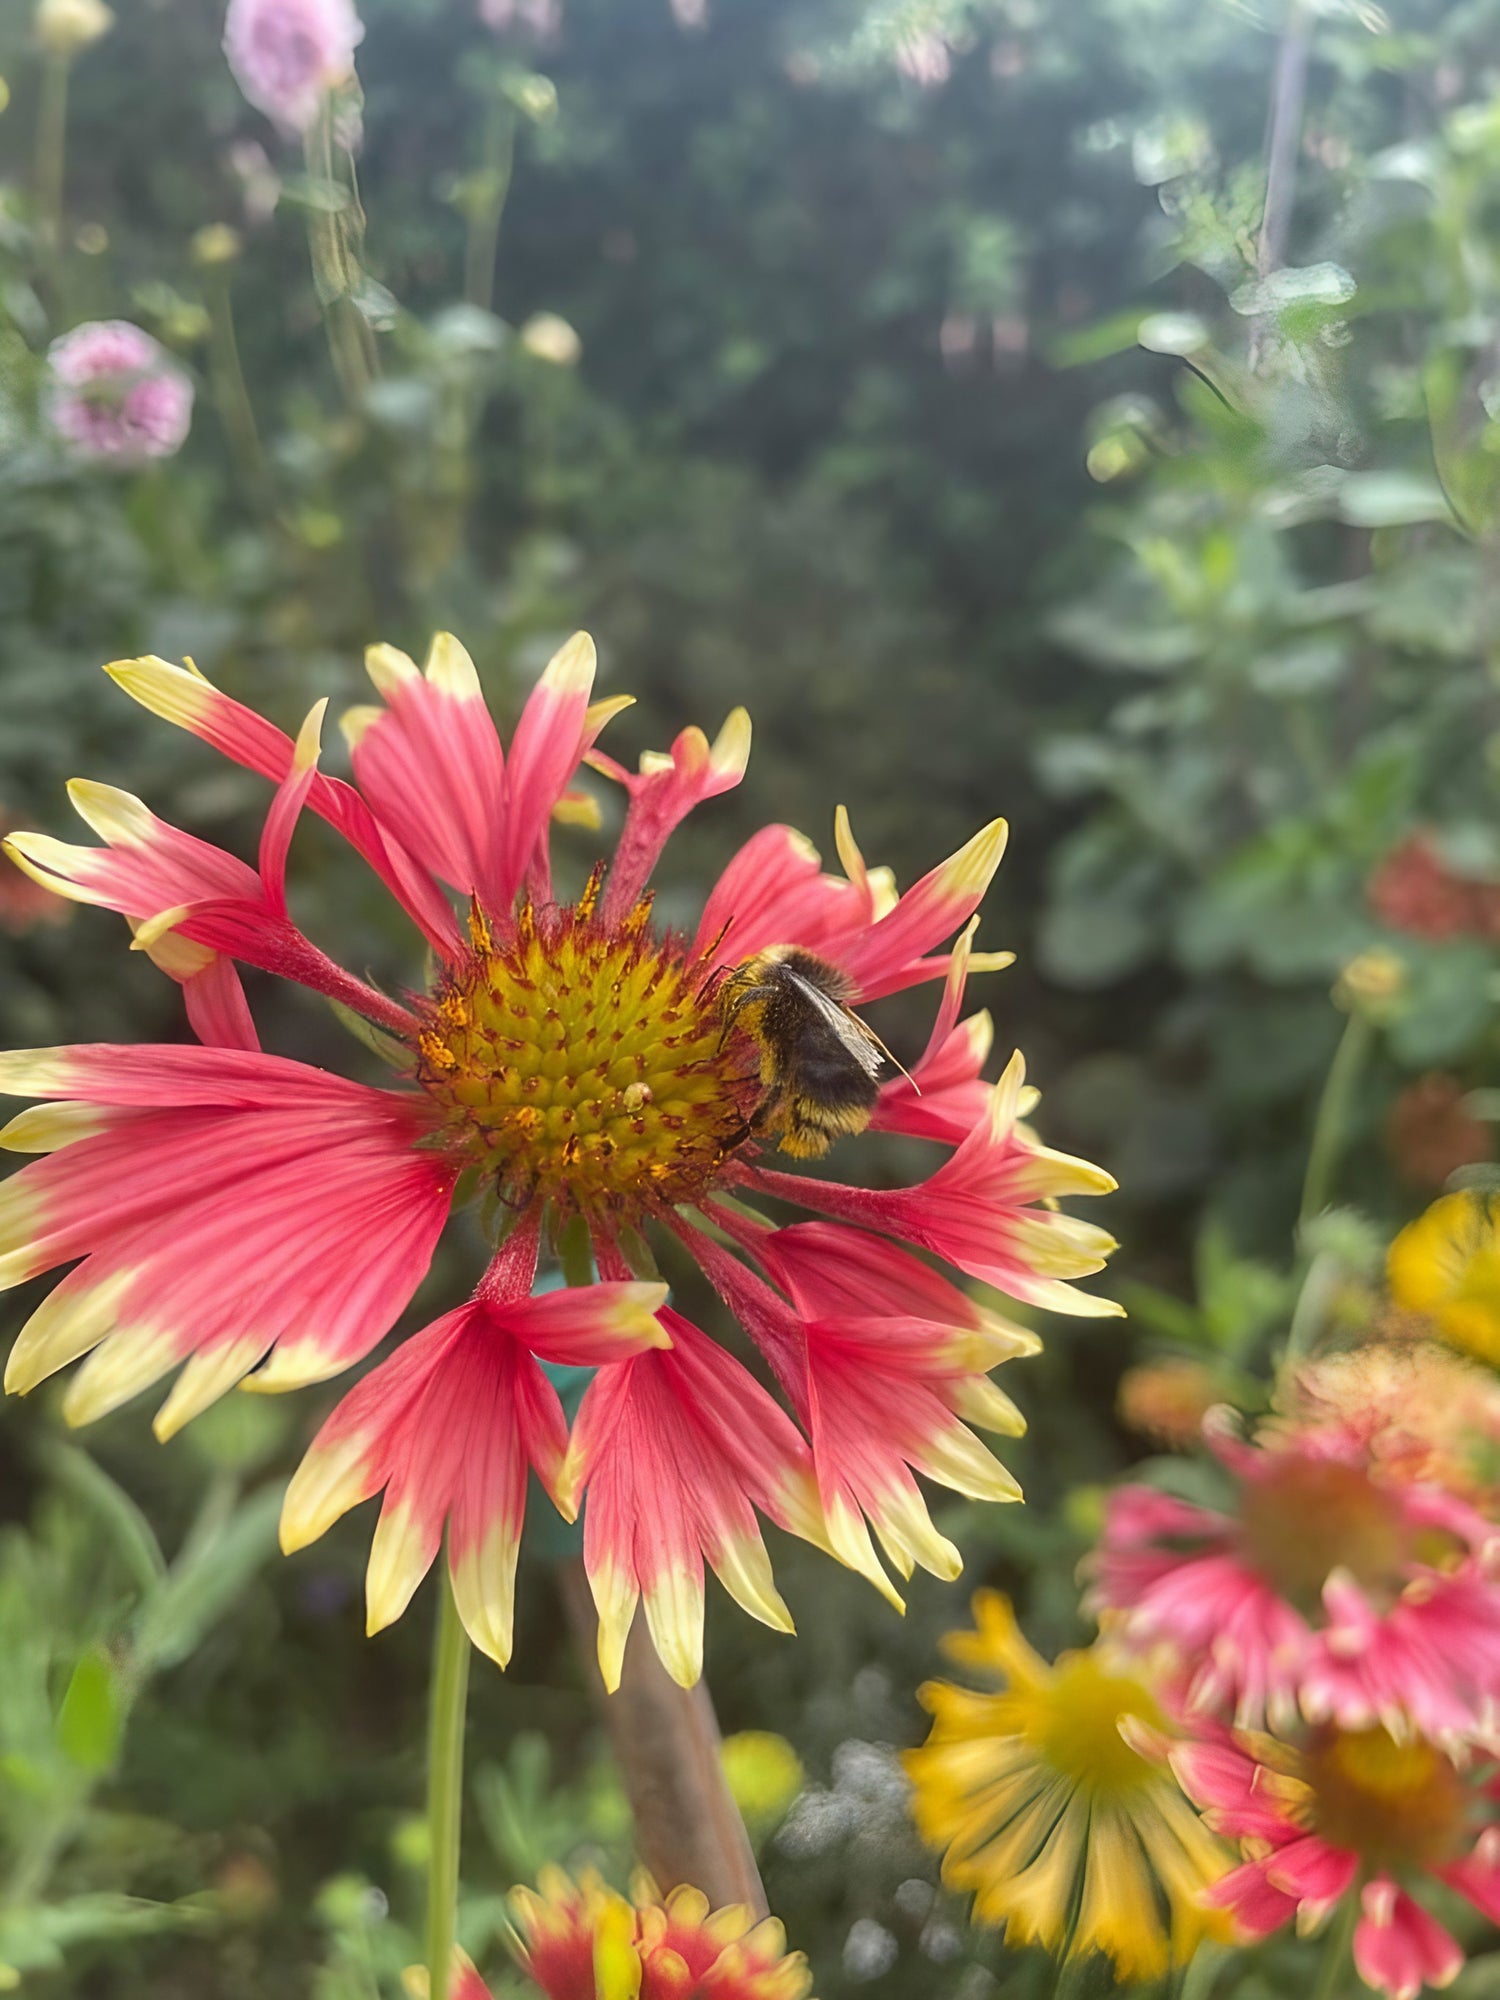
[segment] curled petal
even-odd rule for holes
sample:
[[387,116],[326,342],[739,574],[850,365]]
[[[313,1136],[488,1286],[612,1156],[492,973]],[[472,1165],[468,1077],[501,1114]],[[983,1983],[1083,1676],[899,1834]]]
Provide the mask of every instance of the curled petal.
[[701,730],[693,726],[680,732],[668,754],[644,753],[639,774],[631,774],[612,759],[591,752],[589,762],[625,787],[630,798],[626,820],[611,867],[603,905],[603,919],[607,924],[621,920],[639,898],[671,833],[697,805],[738,785],[747,767],[751,736],[750,717],[742,707],[732,711],[712,745]]

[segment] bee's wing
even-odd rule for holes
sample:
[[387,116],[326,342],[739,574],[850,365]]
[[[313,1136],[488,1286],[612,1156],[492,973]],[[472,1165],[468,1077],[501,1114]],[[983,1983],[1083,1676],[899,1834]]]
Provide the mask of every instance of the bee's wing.
[[842,1045],[870,1078],[876,1077],[886,1056],[883,1045],[863,1021],[784,963],[780,969],[782,975],[794,984],[799,994],[816,1012],[837,1037]]

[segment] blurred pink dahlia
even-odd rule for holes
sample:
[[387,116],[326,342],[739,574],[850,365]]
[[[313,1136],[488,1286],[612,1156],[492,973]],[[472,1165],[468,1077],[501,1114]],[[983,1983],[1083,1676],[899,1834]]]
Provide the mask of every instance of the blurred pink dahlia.
[[1323,1727],[1300,1749],[1267,1737],[1217,1732],[1210,1740],[1174,1746],[1170,1760],[1185,1791],[1199,1804],[1211,1829],[1241,1845],[1246,1860],[1207,1891],[1206,1902],[1230,1911],[1245,1938],[1260,1940],[1294,1919],[1300,1933],[1319,1927],[1346,1895],[1361,1899],[1353,1943],[1356,1969],[1366,1984],[1396,2000],[1415,2000],[1424,1986],[1449,1986],[1463,1966],[1465,1953],[1452,1935],[1410,1891],[1439,1883],[1458,1892],[1492,1923],[1500,1922],[1500,1830],[1493,1825],[1495,1770],[1487,1760],[1461,1767],[1422,1736],[1397,1737],[1375,1726],[1354,1732]]
[[314,123],[327,92],[346,81],[353,71],[354,52],[365,32],[351,0],[229,0],[222,47],[244,97],[285,131],[303,133]]
[[[978,1082],[990,1040],[984,1017],[959,1021],[975,911],[1000,857],[1005,824],[996,821],[902,896],[864,862],[839,814],[840,877],[788,826],[766,826],[727,864],[690,937],[654,926],[648,882],[669,835],[694,806],[739,783],[749,754],[749,719],[736,710],[713,745],[695,728],[630,774],[594,748],[621,699],[590,705],[595,649],[580,634],[551,661],[504,751],[467,652],[440,635],[424,670],[389,646],[366,656],[381,703],[345,715],[354,783],[319,772],[320,703],[295,741],[192,671],[147,658],[109,669],[128,693],[276,784],[255,867],[162,821],[129,793],[76,781],[70,795],[104,847],[17,833],[8,849],[39,882],[126,915],[137,943],[181,984],[200,1047],[73,1047],[0,1056],[0,1090],[56,1102],[20,1114],[0,1143],[47,1154],[0,1188],[0,1284],[82,1258],[21,1330],[5,1378],[21,1392],[85,1354],[63,1408],[82,1423],[181,1367],[155,1425],[166,1436],[253,1370],[256,1388],[282,1389],[331,1377],[370,1353],[412,1299],[455,1201],[473,1195],[499,1242],[471,1298],[399,1346],[337,1406],[287,1492],[283,1545],[301,1547],[361,1500],[384,1493],[367,1579],[370,1629],[398,1617],[446,1537],[457,1603],[473,1640],[503,1664],[511,1652],[512,1584],[529,1469],[570,1519],[585,1501],[585,1562],[600,1614],[600,1662],[611,1686],[639,1600],[664,1661],[684,1684],[700,1672],[705,1562],[751,1614],[787,1630],[757,1515],[831,1549],[891,1593],[867,1521],[898,1569],[957,1573],[958,1552],[932,1528],[914,1470],[972,1497],[1017,1498],[1015,1483],[969,1426],[1016,1433],[1022,1420],[987,1371],[1036,1342],[901,1246],[908,1243],[1029,1304],[1084,1314],[1115,1310],[1068,1283],[1101,1267],[1111,1239],[1057,1209],[1055,1197],[1108,1190],[1107,1174],[1040,1145],[1016,1119],[1026,1103],[1018,1057],[995,1087]],[[817,954],[862,1002],[935,978],[946,982],[927,1054],[880,1092],[874,1123],[937,1141],[942,1163],[916,1187],[874,1190],[775,1171],[764,1160],[762,1050],[722,1004],[722,974],[774,944]],[[284,886],[288,848],[304,808],[334,824],[394,894],[435,967],[427,989],[389,997],[330,960],[291,920]],[[260,1050],[234,960],[298,981],[360,1015],[399,1077],[380,1090]],[[791,1414],[730,1353],[666,1304],[647,1235],[686,1247],[762,1349]],[[548,851],[552,819],[589,820],[573,780],[586,762],[620,783],[628,800],[615,855],[562,901]],[[602,1283],[531,1298],[540,1254],[561,1229],[593,1255]],[[597,1367],[570,1435],[540,1359]],[[776,1227],[754,1201],[794,1202],[828,1219]]]
[[1232,1716],[1239,1726],[1289,1730],[1299,1718],[1355,1730],[1377,1724],[1416,1729],[1437,1742],[1467,1738],[1493,1725],[1500,1686],[1500,1587],[1495,1580],[1496,1531],[1470,1504],[1435,1485],[1389,1477],[1355,1429],[1336,1426],[1266,1436],[1248,1445],[1209,1420],[1204,1433],[1236,1487],[1232,1507],[1222,1513],[1144,1486],[1125,1486],[1110,1497],[1101,1544],[1089,1559],[1092,1606],[1125,1642],[1175,1662],[1182,1700],[1194,1711]]
[[47,355],[43,410],[52,430],[80,457],[129,464],[174,455],[185,441],[190,427],[194,393],[189,377],[153,337],[130,322],[114,320],[82,323],[52,343]]

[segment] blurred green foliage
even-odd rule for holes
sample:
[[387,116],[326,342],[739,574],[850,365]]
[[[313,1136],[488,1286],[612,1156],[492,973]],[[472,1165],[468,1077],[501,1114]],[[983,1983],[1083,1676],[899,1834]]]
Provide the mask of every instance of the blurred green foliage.
[[[98,664],[129,653],[191,654],[216,681],[291,728],[319,695],[359,699],[362,646],[460,632],[504,721],[559,637],[586,623],[599,639],[606,688],[641,698],[618,734],[634,751],[747,702],[758,730],[750,781],[679,836],[663,875],[663,906],[687,914],[710,867],[765,818],[788,817],[825,842],[842,798],[869,853],[909,881],[999,809],[1015,829],[986,938],[1022,954],[996,995],[1001,1043],[1028,1049],[1048,1140],[1102,1157],[1120,1176],[1121,1285],[1146,1345],[1248,1369],[1286,1329],[1288,1247],[1314,1105],[1341,1027],[1329,990],[1357,952],[1396,943],[1406,974],[1354,1101],[1353,1190],[1386,1217],[1398,1204],[1381,1138],[1395,1093],[1434,1066],[1467,1087],[1494,1077],[1496,943],[1485,935],[1392,939],[1368,901],[1371,872],[1418,827],[1468,885],[1500,884],[1494,800],[1500,487],[1500,121],[1493,106],[1496,0],[1324,0],[1285,12],[1166,0],[710,0],[701,26],[660,0],[565,0],[556,36],[490,28],[460,0],[369,0],[359,168],[295,157],[235,91],[211,0],[134,0],[72,71],[63,227],[52,245],[35,206],[39,63],[22,6],[1,17],[0,197],[0,818],[63,833],[62,781],[81,772],[141,791],[162,814],[244,852],[263,791],[109,689]],[[419,1949],[422,1609],[373,1643],[359,1633],[360,1523],[289,1564],[271,1554],[279,1489],[325,1400],[235,1399],[163,1454],[134,1410],[67,1445],[47,1395],[0,1415],[0,1983],[100,2000],[390,1997]],[[912,1696],[959,1601],[921,1579],[902,1627],[860,1585],[786,1546],[776,1556],[802,1630],[795,1645],[711,1616],[710,1668],[725,1725],[780,1731],[810,1774],[785,1820],[758,1828],[771,1900],[813,1959],[823,2000],[1040,2000],[1053,1974],[967,1930],[909,1829],[892,1748],[920,1733]],[[500,1981],[501,1891],[551,1858],[625,1868],[628,1835],[544,1558],[527,1553],[516,1666],[475,1672],[464,1940]],[[947,1508],[972,1569],[1023,1594],[1042,1643],[1077,1631],[1072,1570],[1093,1526],[1090,1491],[1128,1457],[1111,1405],[1129,1336],[1061,1327],[1023,1375],[1025,1509]],[[196,424],[180,458],[134,473],[71,463],[38,416],[47,341],[84,317],[135,318],[176,352],[198,385]],[[0,1043],[181,1035],[175,992],[96,911],[51,922],[7,875]],[[316,826],[298,835],[297,916],[334,951],[393,980],[410,972],[384,904]],[[1262,269],[1263,136],[1282,37],[1310,37],[1284,258]],[[333,1064],[364,1061],[329,1015],[252,979],[267,1045]],[[324,343],[307,223],[359,249],[358,281],[335,301],[379,379]],[[1286,1991],[1276,1950],[1238,1993]],[[923,1016],[897,1002],[890,1036],[916,1036]]]

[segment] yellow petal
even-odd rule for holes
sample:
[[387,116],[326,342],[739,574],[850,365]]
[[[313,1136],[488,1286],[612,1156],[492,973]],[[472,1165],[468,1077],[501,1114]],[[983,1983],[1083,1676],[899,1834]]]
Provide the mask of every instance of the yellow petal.
[[189,1357],[153,1422],[153,1432],[163,1443],[229,1390],[257,1363],[269,1342],[260,1335],[246,1335]]
[[194,728],[206,715],[217,691],[190,663],[187,668],[175,666],[155,656],[111,662],[103,670],[128,694],[150,712],[181,727]]
[[648,1628],[657,1652],[672,1679],[684,1688],[693,1686],[701,1678],[703,1655],[704,1594],[701,1579],[671,1564],[643,1595]]
[[483,702],[482,688],[471,656],[459,640],[450,633],[440,632],[432,639],[425,666],[426,676],[430,684],[455,700]]
[[468,1546],[456,1562],[450,1557],[450,1572],[458,1614],[472,1642],[503,1669],[508,1664],[513,1648],[514,1589],[520,1538],[510,1524],[496,1521],[477,1545]]
[[354,1435],[323,1447],[315,1443],[306,1453],[288,1485],[281,1512],[279,1534],[281,1550],[289,1555],[320,1538],[344,1513],[371,1496],[376,1489],[369,1462],[365,1439]]
[[177,1334],[146,1326],[134,1326],[109,1334],[89,1356],[70,1383],[62,1404],[63,1416],[70,1426],[81,1427],[116,1409],[159,1380],[182,1356],[182,1344]]
[[409,1501],[393,1503],[388,1495],[376,1527],[366,1571],[367,1635],[372,1635],[399,1619],[431,1564],[435,1552],[429,1545],[428,1537]]
[[58,1288],[39,1304],[16,1337],[5,1367],[4,1386],[8,1393],[26,1394],[52,1374],[92,1350],[113,1331],[117,1323],[120,1302],[136,1275],[127,1269],[81,1291]]

